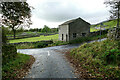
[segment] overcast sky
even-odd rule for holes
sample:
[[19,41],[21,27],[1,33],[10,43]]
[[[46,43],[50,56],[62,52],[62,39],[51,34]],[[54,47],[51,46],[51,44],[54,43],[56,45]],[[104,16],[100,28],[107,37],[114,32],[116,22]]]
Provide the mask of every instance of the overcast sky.
[[66,21],[80,17],[85,20],[91,24],[95,24],[108,19],[110,14],[109,13],[109,9],[105,6],[107,5],[103,4],[105,0],[33,0],[35,1],[31,0],[27,0],[28,3],[36,9],[32,10],[32,15],[31,19],[33,23],[31,26],[31,28],[43,28],[45,24],[46,25],[52,28],[56,27]]

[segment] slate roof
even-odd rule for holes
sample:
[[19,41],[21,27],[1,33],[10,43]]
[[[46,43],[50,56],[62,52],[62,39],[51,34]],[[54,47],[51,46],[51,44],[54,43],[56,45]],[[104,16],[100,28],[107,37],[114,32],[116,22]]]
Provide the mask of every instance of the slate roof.
[[65,22],[62,24],[60,25],[68,25],[70,23],[74,22],[75,20],[80,19],[85,22],[89,24],[91,24],[87,22],[79,17],[80,18],[70,20]]

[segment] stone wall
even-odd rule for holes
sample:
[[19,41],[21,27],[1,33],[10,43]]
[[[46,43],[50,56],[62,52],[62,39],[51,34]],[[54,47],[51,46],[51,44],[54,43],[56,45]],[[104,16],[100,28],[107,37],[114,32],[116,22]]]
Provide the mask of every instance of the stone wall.
[[120,40],[120,28],[113,28],[115,29],[110,29],[108,32],[107,37],[108,35],[108,39]]
[[[70,32],[69,34],[70,36],[69,35],[70,39],[68,40],[73,40],[82,36],[84,35],[82,35],[84,32],[86,37],[90,32],[90,24],[89,24],[84,21],[80,19],[77,19],[75,22],[71,23],[70,23],[69,27],[70,25],[69,29],[70,27],[69,31],[70,29],[69,33]],[[76,38],[73,38],[73,33],[76,33]]]
[[[65,35],[68,35],[69,26],[67,25],[62,25],[60,26],[59,27],[59,40],[61,41],[64,41],[69,40],[69,37]],[[63,40],[62,40],[62,36],[63,38]],[[63,36],[62,35],[63,33]]]
[[[40,34],[36,33],[38,34],[30,34],[20,35],[16,35],[16,39],[20,39],[33,37],[40,37],[42,35],[47,36],[51,35],[55,35],[57,33],[50,33],[52,34],[44,33],[38,33]],[[13,40],[14,39],[13,36],[7,36],[8,40]]]
[[[97,32],[90,32],[89,36],[95,36],[100,35],[100,31],[95,31]],[[109,29],[105,29],[107,30],[101,30],[101,35],[106,34],[107,34]]]
[[13,43],[7,43],[10,44],[14,45],[25,44],[30,44],[28,43],[35,44],[40,42],[44,42],[50,44],[54,42],[51,40],[47,41],[42,41],[30,42],[25,42]]

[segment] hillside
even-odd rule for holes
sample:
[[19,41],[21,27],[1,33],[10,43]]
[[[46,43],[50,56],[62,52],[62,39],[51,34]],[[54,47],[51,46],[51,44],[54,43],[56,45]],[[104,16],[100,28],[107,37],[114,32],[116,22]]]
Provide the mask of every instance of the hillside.
[[91,25],[90,32],[99,31],[100,29],[100,25],[102,22],[103,25],[101,27],[102,30],[110,28],[116,27],[117,23],[117,20],[107,20],[109,21],[104,21],[94,25]]

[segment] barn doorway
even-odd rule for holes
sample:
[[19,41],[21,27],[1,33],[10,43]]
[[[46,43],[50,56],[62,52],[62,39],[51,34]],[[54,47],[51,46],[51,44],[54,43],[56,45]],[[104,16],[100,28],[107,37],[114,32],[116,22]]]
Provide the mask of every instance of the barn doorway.
[[64,39],[64,35],[62,33],[62,41]]
[[66,33],[66,41],[68,41],[68,35]]

